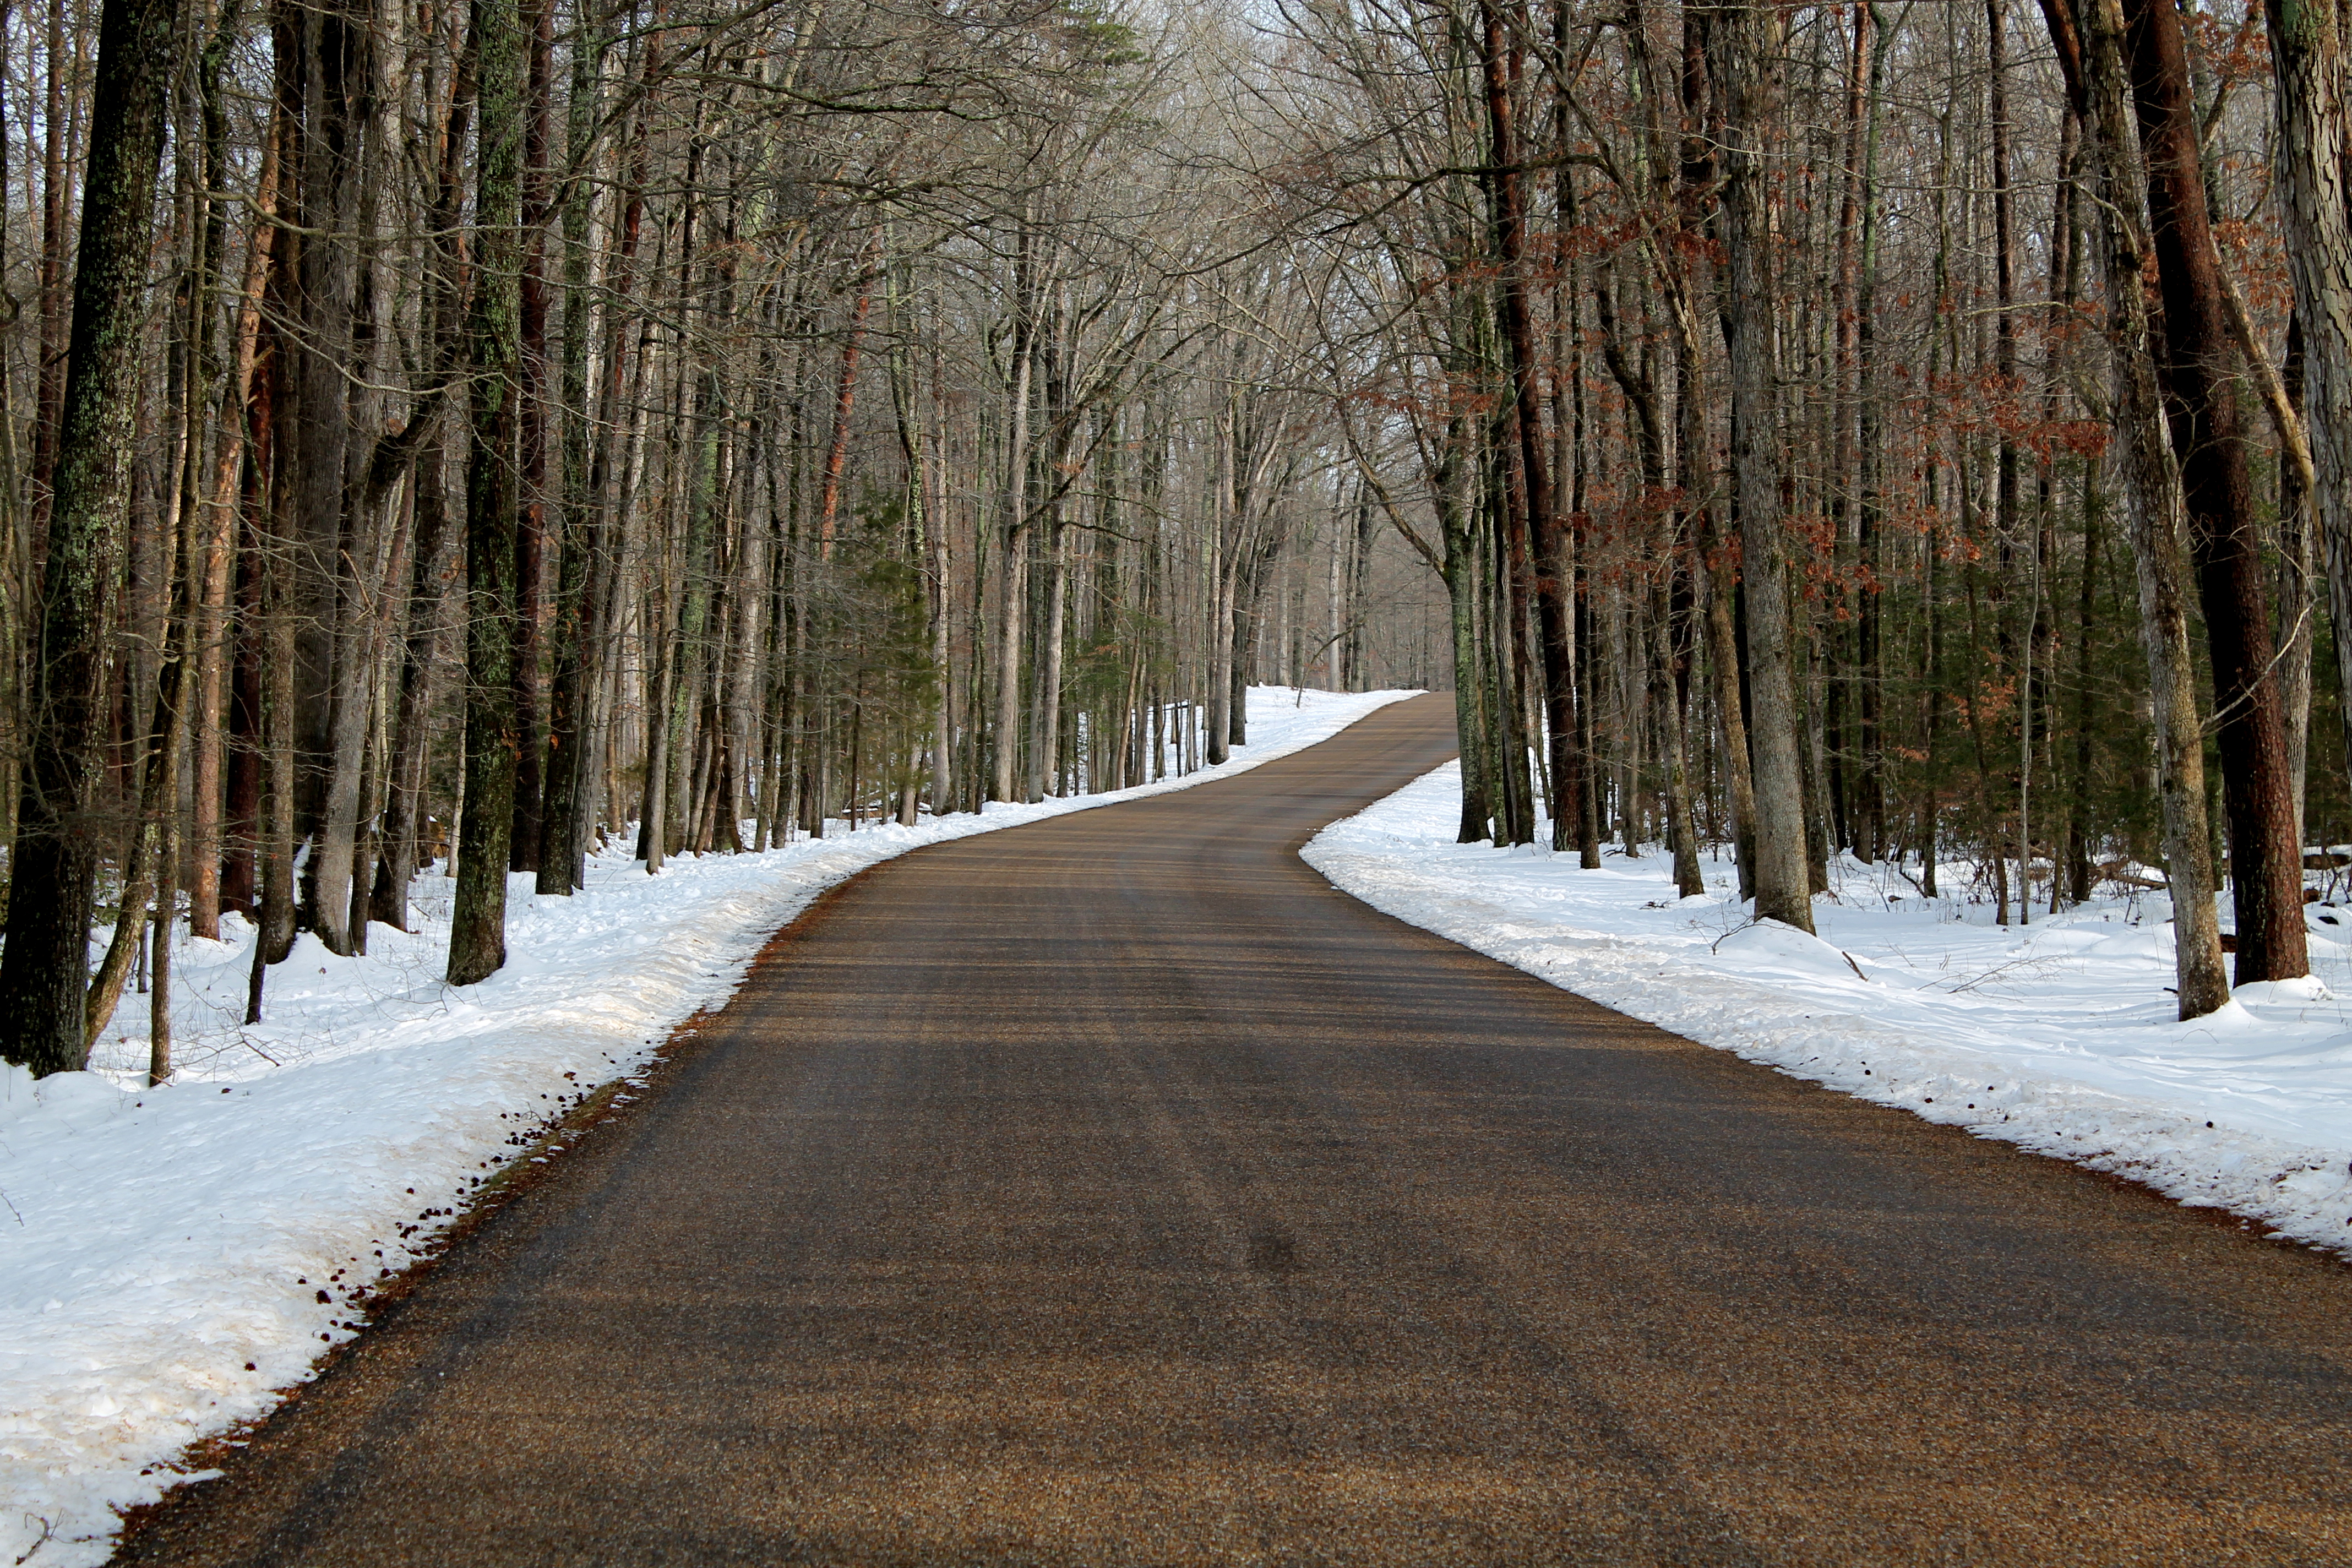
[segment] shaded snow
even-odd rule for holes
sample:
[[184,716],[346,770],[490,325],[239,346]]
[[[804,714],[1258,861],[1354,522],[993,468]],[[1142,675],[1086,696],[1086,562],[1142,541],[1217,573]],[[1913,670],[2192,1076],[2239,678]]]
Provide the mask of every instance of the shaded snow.
[[2169,908],[2160,895],[2103,900],[2021,928],[1993,926],[1990,906],[1957,897],[1929,900],[1896,872],[1844,860],[1834,895],[1815,900],[1816,938],[1776,922],[1751,924],[1728,859],[1705,861],[1707,893],[1678,900],[1665,855],[1611,856],[1594,871],[1544,848],[1457,845],[1459,768],[1451,763],[1310,841],[1303,857],[1339,887],[1385,911],[1585,996],[1682,1035],[1844,1092],[2140,1181],[2188,1204],[2225,1208],[2309,1246],[2352,1252],[2352,910],[2309,908],[2314,978],[2243,986],[2220,1012],[2185,1024],[2176,1018]]
[[307,934],[268,977],[265,1025],[241,1026],[252,930],[233,918],[225,942],[182,941],[174,954],[178,1078],[163,1090],[143,1090],[148,998],[127,995],[89,1072],[34,1081],[20,1068],[0,1069],[0,1564],[29,1559],[38,1568],[103,1562],[121,1509],[152,1500],[182,1477],[163,1468],[188,1443],[267,1412],[328,1345],[351,1338],[362,1316],[343,1299],[425,1250],[468,1194],[574,1098],[643,1064],[677,1022],[731,994],[766,938],[828,886],[915,847],[1224,777],[1319,741],[1408,692],[1337,695],[1280,688],[1250,691],[1250,744],[1224,766],[1138,789],[844,833],[759,855],[682,857],[652,879],[621,852],[594,858],[582,895],[539,898],[526,876],[510,882],[508,966],[478,986],[442,984],[452,883],[430,873],[416,880],[417,933],[372,927],[367,957],[335,959]]

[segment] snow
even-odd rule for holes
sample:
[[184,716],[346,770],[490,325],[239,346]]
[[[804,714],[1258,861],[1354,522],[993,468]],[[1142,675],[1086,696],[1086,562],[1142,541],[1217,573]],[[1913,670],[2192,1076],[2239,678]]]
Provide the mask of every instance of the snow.
[[[2352,910],[2307,905],[2314,978],[2244,985],[2221,1011],[2185,1024],[2177,1019],[2169,907],[2161,894],[2103,899],[2021,928],[1994,926],[1991,906],[1959,895],[1929,900],[1900,873],[1844,858],[1812,910],[1819,936],[1749,918],[1728,858],[1704,860],[1706,893],[1678,900],[1665,854],[1611,855],[1593,871],[1540,847],[1458,846],[1459,765],[1450,763],[1313,838],[1302,855],[1336,886],[1396,917],[1672,1032],[1849,1094],[2138,1181],[2190,1205],[2226,1208],[2284,1239],[2343,1254],[2352,1247]],[[1942,886],[1949,893],[1971,868],[1945,867]]]
[[510,882],[507,966],[479,985],[453,989],[442,982],[452,884],[436,874],[417,879],[415,934],[372,927],[366,957],[338,960],[306,934],[268,979],[264,1025],[241,1026],[252,929],[232,918],[228,940],[175,944],[173,1022],[179,1073],[165,1089],[143,1089],[148,997],[127,994],[88,1072],[33,1080],[22,1068],[0,1068],[0,1562],[60,1568],[105,1561],[122,1509],[151,1501],[187,1477],[171,1467],[188,1444],[263,1415],[365,1320],[350,1298],[426,1252],[473,1189],[511,1159],[550,1155],[546,1124],[598,1085],[635,1075],[679,1021],[730,994],[766,938],[822,891],[873,864],[920,846],[1225,777],[1313,743],[1410,691],[1342,695],[1271,687],[1250,691],[1249,744],[1224,765],[1136,789],[864,829],[752,855],[680,858],[650,879],[622,849],[593,859],[583,893],[540,898],[525,876]]

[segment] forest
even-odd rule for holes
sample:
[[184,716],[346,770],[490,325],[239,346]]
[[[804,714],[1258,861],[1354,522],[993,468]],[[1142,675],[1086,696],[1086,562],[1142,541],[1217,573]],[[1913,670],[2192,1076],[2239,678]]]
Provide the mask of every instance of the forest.
[[2305,969],[2304,872],[2352,836],[2352,24],[2335,0],[1862,0],[1842,5],[1498,0],[1271,0],[1227,8],[1097,0],[0,0],[0,775],[8,881],[0,1054],[39,1073],[75,1070],[133,984],[155,997],[153,1080],[168,1078],[171,936],[255,922],[250,1017],[301,930],[340,955],[408,921],[411,879],[437,864],[457,882],[449,984],[500,969],[509,885],[564,896],[608,844],[644,864],[1135,783],[1224,760],[1254,684],[1452,689],[1464,761],[1461,839],[1648,858],[1689,895],[1704,854],[1731,853],[1756,915],[1804,929],[1842,855],[2027,922],[2117,882],[2168,891],[2181,1017]]

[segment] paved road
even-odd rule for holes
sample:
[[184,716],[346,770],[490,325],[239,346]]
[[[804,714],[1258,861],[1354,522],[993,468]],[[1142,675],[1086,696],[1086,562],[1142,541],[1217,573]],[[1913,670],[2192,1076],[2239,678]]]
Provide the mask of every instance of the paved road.
[[128,1560],[168,1564],[1235,1563],[2352,1563],[2352,1273],[2078,1171],[1814,1089],[1636,1024],[1370,911],[1330,889],[1290,853],[1312,830],[1450,754],[1449,710],[1433,698],[1383,711],[1328,744],[1227,783],[920,851],[852,883],[786,937],[651,1098],[601,1128],[488,1222],[228,1468],[139,1534]]

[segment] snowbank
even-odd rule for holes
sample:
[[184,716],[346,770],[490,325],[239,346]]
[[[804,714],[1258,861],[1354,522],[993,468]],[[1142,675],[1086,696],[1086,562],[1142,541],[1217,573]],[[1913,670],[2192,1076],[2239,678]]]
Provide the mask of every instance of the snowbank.
[[1706,861],[1706,893],[1677,900],[1667,858],[1610,856],[1597,871],[1540,848],[1457,845],[1459,768],[1450,763],[1356,816],[1327,827],[1302,853],[1332,883],[1383,910],[1555,984],[1697,1041],[1851,1094],[2139,1181],[2192,1205],[2223,1207],[2306,1246],[2352,1252],[2352,910],[2309,907],[2314,979],[2242,987],[2221,1012],[2186,1024],[2175,1017],[2169,910],[2161,896],[2103,900],[2021,929],[1994,927],[1990,907],[1958,897],[1927,900],[1903,877],[1847,859],[1835,896],[1815,900],[1816,938],[1775,922],[1750,924],[1728,859]]
[[682,858],[651,879],[621,853],[592,861],[587,889],[574,898],[536,897],[526,877],[511,884],[507,967],[481,984],[455,990],[441,983],[452,883],[430,874],[416,881],[417,933],[373,927],[367,957],[334,959],[308,936],[269,975],[265,1025],[240,1025],[252,931],[236,921],[234,939],[174,949],[177,1079],[163,1090],[143,1090],[148,998],[127,996],[89,1072],[34,1081],[20,1068],[0,1068],[0,1559],[51,1568],[103,1562],[121,1509],[152,1500],[184,1477],[164,1467],[190,1442],[260,1415],[363,1320],[346,1299],[425,1251],[472,1190],[593,1086],[632,1074],[678,1021],[730,994],[767,937],[828,886],[915,847],[1224,777],[1316,742],[1408,692],[1337,695],[1275,687],[1250,692],[1250,744],[1224,766],[1122,793],[1017,805],[796,843],[761,856]]

